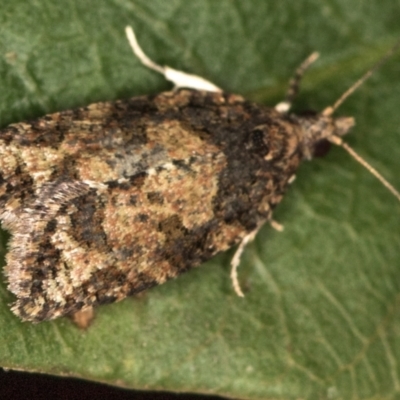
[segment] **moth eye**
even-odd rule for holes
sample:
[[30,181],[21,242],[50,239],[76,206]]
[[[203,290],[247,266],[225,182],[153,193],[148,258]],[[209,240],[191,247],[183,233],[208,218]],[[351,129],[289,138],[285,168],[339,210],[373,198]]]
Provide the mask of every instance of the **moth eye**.
[[266,129],[265,128],[264,130],[262,126],[261,127],[257,127],[253,130],[251,131],[250,136],[250,145],[249,147],[254,151],[263,156],[265,156],[269,153],[270,149],[267,143],[268,133]]
[[315,143],[313,151],[313,157],[322,157],[326,155],[329,151],[331,147],[331,143],[328,140],[324,139]]

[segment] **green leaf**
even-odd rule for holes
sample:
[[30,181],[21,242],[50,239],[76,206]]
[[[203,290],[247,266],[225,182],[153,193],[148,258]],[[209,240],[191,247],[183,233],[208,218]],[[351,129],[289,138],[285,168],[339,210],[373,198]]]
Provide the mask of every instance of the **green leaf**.
[[[0,365],[6,368],[80,377],[132,388],[198,392],[253,399],[374,399],[400,399],[400,289],[399,203],[380,183],[339,148],[333,148],[327,157],[305,163],[274,217],[286,227],[282,234],[266,226],[245,252],[238,275],[247,295],[240,299],[234,294],[229,277],[231,251],[165,285],[150,290],[142,296],[98,309],[95,321],[87,331],[81,331],[67,318],[35,325],[21,322],[9,311],[8,304],[14,300],[2,278],[0,289]],[[179,0],[49,1],[32,2],[0,0],[0,126],[68,108],[163,90],[170,87],[160,76],[144,68],[133,56],[124,36],[124,25],[133,24],[143,48],[157,62],[206,77],[228,91],[243,94],[249,98],[273,106],[283,97],[287,82],[296,66],[316,49],[322,56],[307,75],[294,109],[321,109],[331,104],[400,38],[399,2],[332,0],[267,1],[263,0]],[[346,141],[399,189],[400,185],[400,115],[398,108],[400,97],[400,54],[396,54],[338,110],[338,115],[354,115],[358,124]]]

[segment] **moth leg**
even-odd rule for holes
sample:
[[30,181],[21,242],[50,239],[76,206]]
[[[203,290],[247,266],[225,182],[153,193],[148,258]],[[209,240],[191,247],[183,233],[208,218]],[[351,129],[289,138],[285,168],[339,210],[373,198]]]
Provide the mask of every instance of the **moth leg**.
[[83,330],[88,328],[91,324],[94,318],[94,311],[93,307],[89,307],[82,310],[78,311],[73,314],[70,315],[70,317],[74,323],[77,327]]
[[271,227],[279,232],[282,232],[284,230],[284,226],[276,221],[272,219],[271,218],[269,222],[271,226]]
[[136,55],[143,65],[161,74],[175,85],[175,89],[182,88],[188,88],[198,90],[204,90],[214,92],[222,92],[222,90],[211,82],[199,76],[186,73],[182,71],[176,70],[167,66],[161,66],[152,61],[143,51],[139,45],[134,32],[130,26],[126,26],[125,30],[129,43],[135,55]]
[[284,100],[276,105],[275,108],[278,112],[283,113],[287,113],[290,109],[292,105],[293,101],[297,95],[299,91],[300,84],[303,76],[305,72],[318,57],[320,53],[314,52],[297,68],[293,76],[290,80],[288,89]]
[[248,234],[243,238],[236,251],[231,261],[231,271],[230,275],[233,287],[236,294],[240,297],[244,297],[244,294],[241,289],[238,278],[237,270],[240,263],[240,259],[243,252],[246,246],[249,242],[253,241],[255,237],[259,230],[258,228]]
[[[236,294],[240,297],[244,297],[244,293],[241,289],[239,281],[237,272],[241,257],[243,252],[245,248],[249,242],[253,241],[258,232],[260,228],[257,228],[245,236],[242,240],[232,258],[231,263],[231,271],[230,275],[233,287]],[[275,229],[280,232],[284,231],[284,226],[279,223],[271,218],[269,221],[270,225]]]

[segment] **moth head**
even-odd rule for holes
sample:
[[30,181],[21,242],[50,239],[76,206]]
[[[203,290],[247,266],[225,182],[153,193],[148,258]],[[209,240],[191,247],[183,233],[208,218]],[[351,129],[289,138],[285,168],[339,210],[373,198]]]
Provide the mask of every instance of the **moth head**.
[[327,116],[323,114],[319,114],[315,115],[305,115],[296,117],[297,121],[301,127],[302,135],[301,143],[303,156],[306,159],[310,159],[316,156],[318,156],[320,145],[327,141],[338,145],[337,141],[343,136],[346,135],[355,124],[355,121],[353,117],[339,117],[335,118],[331,116]]
[[320,114],[313,117],[309,116],[303,116],[297,117],[298,122],[301,127],[301,139],[300,144],[304,158],[309,159],[316,155],[320,142],[327,141],[343,148],[359,163],[373,175],[400,201],[400,193],[374,168],[363,158],[345,142],[342,140],[342,136],[346,135],[355,124],[354,118],[350,117],[333,117],[332,114],[335,108],[328,107]]

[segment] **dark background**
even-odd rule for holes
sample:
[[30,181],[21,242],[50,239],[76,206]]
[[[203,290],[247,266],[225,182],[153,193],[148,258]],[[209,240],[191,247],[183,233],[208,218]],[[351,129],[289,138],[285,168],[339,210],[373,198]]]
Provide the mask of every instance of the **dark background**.
[[127,390],[106,385],[73,378],[61,378],[47,375],[10,371],[0,370],[0,399],[14,400],[25,399],[29,399],[38,400],[43,399],[50,400],[54,399],[61,400],[91,400],[98,399],[105,400],[109,399],[124,400],[223,400],[221,397],[189,394],[177,394],[162,392],[150,392]]

